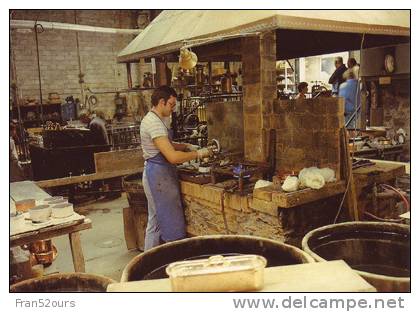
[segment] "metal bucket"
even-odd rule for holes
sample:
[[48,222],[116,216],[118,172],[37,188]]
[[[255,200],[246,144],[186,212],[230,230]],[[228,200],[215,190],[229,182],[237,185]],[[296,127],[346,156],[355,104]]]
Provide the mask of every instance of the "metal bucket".
[[212,235],[210,236],[200,236],[172,242],[153,248],[133,258],[127,265],[122,273],[121,282],[164,278],[168,277],[165,271],[166,267],[172,262],[191,259],[198,259],[207,258],[213,255],[230,255],[253,254],[264,256],[267,260],[267,267],[285,265],[297,264],[315,262],[310,256],[301,250],[293,246],[272,240],[260,237],[240,235]]
[[311,255],[316,261],[326,261],[342,259],[350,266],[361,276],[379,291],[384,292],[405,292],[410,291],[410,239],[409,226],[401,224],[377,222],[346,222],[343,223],[325,226],[314,230],[306,234],[302,241],[302,246],[305,252]]
[[123,188],[127,195],[127,197],[130,207],[137,210],[147,212],[147,201],[142,182],[142,173],[138,173],[130,175],[123,177]]
[[116,283],[116,281],[104,276],[84,273],[62,273],[58,274],[54,274],[38,278],[29,279],[10,286],[10,291],[13,292],[106,292],[107,286],[111,283]]

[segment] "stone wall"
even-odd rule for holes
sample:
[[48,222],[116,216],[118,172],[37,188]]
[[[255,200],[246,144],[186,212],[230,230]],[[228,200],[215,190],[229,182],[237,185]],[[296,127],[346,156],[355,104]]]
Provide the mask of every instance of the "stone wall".
[[[63,101],[69,94],[83,101],[79,81],[79,70],[76,41],[76,32],[67,30],[46,30],[38,34],[43,102],[47,101],[48,93],[57,92]],[[81,70],[84,75],[85,86],[90,88],[94,91],[110,91],[127,88],[126,65],[116,63],[117,54],[136,36],[123,34],[110,34],[78,31]],[[16,68],[17,84],[23,98],[32,98],[39,99],[39,85],[35,38],[34,32],[30,30],[20,30],[12,29],[12,46]],[[116,28],[135,28],[136,22],[136,17],[131,10],[77,10],[77,24]],[[21,20],[33,20],[71,23],[75,23],[75,10],[13,10],[12,19]],[[114,94],[99,94],[97,108],[103,109],[107,115],[114,115]],[[138,84],[137,65],[132,65],[132,72],[133,86]]]
[[207,114],[208,136],[210,140],[214,138],[219,140],[223,150],[242,152],[244,151],[244,138],[243,115],[243,101],[230,101],[228,102],[221,102],[209,103],[207,106]]
[[297,172],[306,167],[316,166],[319,167],[328,167],[335,170],[338,177],[340,170],[340,130],[344,125],[344,98],[321,98],[316,99],[294,100],[278,100],[274,101],[273,113],[270,117],[270,124],[271,128],[276,129],[276,169],[283,171],[293,171]]
[[183,196],[187,226],[187,232],[192,235],[231,234],[254,235],[273,239],[300,247],[303,236],[312,229],[332,223],[337,212],[337,208],[341,199],[341,195],[337,195],[312,202],[289,208],[280,208],[276,202],[255,197],[251,194],[244,196],[224,192],[222,187],[210,185],[200,185],[189,182],[181,181],[181,191]]

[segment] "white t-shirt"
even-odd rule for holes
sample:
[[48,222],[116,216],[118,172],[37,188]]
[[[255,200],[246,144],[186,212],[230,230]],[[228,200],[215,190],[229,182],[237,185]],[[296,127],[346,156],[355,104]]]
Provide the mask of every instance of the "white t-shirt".
[[141,122],[140,129],[141,145],[143,152],[143,156],[145,160],[146,160],[155,156],[160,152],[153,142],[153,139],[163,136],[168,136],[168,130],[161,119],[153,112],[148,112]]

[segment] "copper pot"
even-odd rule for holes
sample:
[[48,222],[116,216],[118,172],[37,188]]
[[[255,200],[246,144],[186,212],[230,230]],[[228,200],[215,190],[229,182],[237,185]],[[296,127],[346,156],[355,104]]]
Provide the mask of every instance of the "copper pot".
[[29,245],[29,248],[30,252],[36,254],[49,252],[53,250],[53,246],[52,241],[51,239],[47,240],[41,240],[34,242]]
[[32,263],[35,264],[41,264],[48,265],[52,263],[54,261],[58,254],[57,249],[52,243],[52,242],[51,238],[50,240],[41,240],[34,242],[29,245],[29,249],[31,253],[31,257],[32,256],[36,259],[36,263]]
[[54,261],[57,256],[58,253],[56,248],[57,247],[53,246],[51,251],[43,253],[39,253],[35,254],[36,259],[39,264],[49,265]]

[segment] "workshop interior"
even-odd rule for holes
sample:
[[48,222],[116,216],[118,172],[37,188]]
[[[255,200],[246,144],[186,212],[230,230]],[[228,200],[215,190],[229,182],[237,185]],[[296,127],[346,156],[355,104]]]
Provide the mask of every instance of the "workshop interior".
[[411,292],[410,196],[411,70],[410,10],[149,10],[10,10],[9,159],[10,205],[9,292]]

